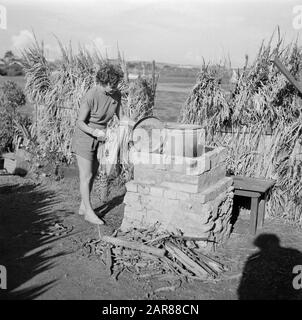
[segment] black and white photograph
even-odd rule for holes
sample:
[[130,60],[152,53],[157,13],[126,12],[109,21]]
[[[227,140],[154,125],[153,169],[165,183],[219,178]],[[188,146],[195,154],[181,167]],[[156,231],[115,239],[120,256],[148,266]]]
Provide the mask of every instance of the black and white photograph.
[[[200,318],[204,313],[202,302],[229,300],[302,300],[302,0],[0,0],[0,311],[5,300],[97,300],[93,307],[75,304],[71,311],[77,314],[78,309],[93,311],[89,319],[177,315]],[[49,311],[61,316],[58,310],[48,306]]]

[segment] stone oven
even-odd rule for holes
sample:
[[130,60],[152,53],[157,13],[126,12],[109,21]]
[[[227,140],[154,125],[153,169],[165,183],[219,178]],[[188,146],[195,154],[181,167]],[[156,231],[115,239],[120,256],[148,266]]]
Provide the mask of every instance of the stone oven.
[[[160,152],[150,152],[132,149],[131,156],[134,167],[134,179],[126,184],[127,191],[124,199],[125,209],[121,230],[126,231],[132,228],[147,228],[158,222],[160,228],[173,232],[180,230],[184,236],[209,239],[221,244],[229,237],[231,229],[230,221],[233,204],[233,195],[232,178],[226,176],[225,160],[226,154],[226,149],[221,147],[213,148],[202,147],[202,142],[193,135],[189,134],[194,141],[186,142],[187,146],[191,143],[191,147],[199,151],[193,156],[171,153],[171,143],[166,143],[169,153],[165,148]],[[180,140],[178,134],[176,132],[176,141]]]

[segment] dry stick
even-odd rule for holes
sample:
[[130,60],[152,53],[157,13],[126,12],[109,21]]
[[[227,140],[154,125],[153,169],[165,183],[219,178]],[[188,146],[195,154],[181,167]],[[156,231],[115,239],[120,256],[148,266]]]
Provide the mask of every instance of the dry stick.
[[277,56],[276,56],[273,61],[274,63],[287,79],[299,92],[301,95],[302,93],[302,88],[301,83],[296,80],[286,68]]
[[176,286],[165,286],[167,287],[162,287],[155,290],[154,289],[154,293],[158,293],[164,291],[174,291],[176,290]]
[[97,225],[98,235],[99,235],[99,239],[101,239],[101,234],[100,227],[101,226]]
[[164,257],[165,255],[165,250],[163,249],[154,248],[149,246],[144,245],[137,242],[132,241],[128,241],[117,238],[115,238],[108,236],[102,236],[102,238],[101,239],[106,242],[110,243],[116,246],[119,246],[129,248],[131,249],[140,251],[155,255],[156,256],[160,257]]
[[170,254],[176,259],[182,263],[185,267],[199,278],[204,279],[205,277],[208,273],[198,264],[181,251],[181,250],[171,243],[167,243],[166,242],[165,247]]
[[[204,261],[203,261],[200,259],[198,259],[198,263],[202,268],[206,270],[208,274],[210,274],[214,277],[218,276],[219,271],[218,271],[214,268],[213,268]],[[185,252],[184,252],[188,257],[194,261],[194,259],[196,260],[197,258],[191,250],[187,248],[184,249]]]
[[170,282],[175,281],[181,281],[179,277],[180,276],[172,275],[164,274],[160,274],[153,277],[155,278],[159,281],[166,281]]
[[111,277],[112,274],[112,267],[113,263],[112,258],[111,246],[108,246],[107,250],[106,259],[106,264],[108,272]]
[[185,254],[187,254],[189,258],[190,258],[198,264],[203,268],[210,274],[214,277],[218,276],[218,275],[221,271],[223,266],[217,262],[206,256],[201,253],[197,254],[194,253],[190,248],[184,247],[183,250]]
[[205,255],[200,252],[197,254],[203,257],[203,259],[208,260],[206,261],[210,264],[211,262],[214,266],[214,264],[217,265],[218,268],[223,269],[226,267],[221,263],[210,257]]
[[142,252],[141,254],[142,258],[145,258],[149,260],[153,260],[155,261],[158,259],[154,257],[154,255],[148,253]]
[[209,239],[204,237],[196,237],[182,236],[172,235],[173,238],[180,239],[187,241],[200,241],[215,242],[215,241]]
[[185,269],[181,266],[175,261],[175,262],[171,260],[166,257],[165,257],[160,260],[168,267],[168,269],[171,271],[180,278],[186,278],[190,277],[191,274]]
[[162,275],[161,271],[159,271],[154,273],[150,273],[139,275],[137,275],[137,278],[141,279],[154,277],[158,275]]
[[216,276],[225,269],[224,265],[208,256],[203,254],[200,252],[196,255],[189,249],[186,250],[192,255],[192,256],[197,258],[199,263],[203,266],[205,265],[207,269],[208,268],[210,269],[214,276]]
[[172,235],[160,235],[162,236],[158,236],[157,238],[152,239],[148,241],[145,242],[149,244],[156,242],[170,237]]
[[170,235],[162,235],[154,239],[152,239],[146,242],[146,243],[150,244],[155,242],[158,241],[163,240],[170,237],[177,239],[181,239],[187,241],[203,241],[212,242],[214,241],[207,239],[209,238],[200,237],[196,237],[182,236],[174,235],[168,234]]

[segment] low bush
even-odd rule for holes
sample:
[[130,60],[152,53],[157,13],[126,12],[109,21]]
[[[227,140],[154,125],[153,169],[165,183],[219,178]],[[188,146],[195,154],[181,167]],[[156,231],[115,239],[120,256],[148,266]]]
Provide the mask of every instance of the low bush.
[[15,82],[11,81],[6,81],[0,88],[0,152],[9,151],[13,151],[15,147],[16,130],[15,126],[15,122],[23,123],[27,126],[29,124],[29,120],[28,116],[20,115],[19,108],[23,106],[26,102],[25,95],[23,91]]

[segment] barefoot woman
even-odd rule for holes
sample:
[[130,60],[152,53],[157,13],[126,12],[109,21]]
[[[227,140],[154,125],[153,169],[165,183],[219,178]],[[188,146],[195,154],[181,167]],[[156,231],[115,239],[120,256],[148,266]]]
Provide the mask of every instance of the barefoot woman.
[[96,224],[105,224],[95,213],[92,207],[90,197],[94,178],[97,173],[99,164],[97,158],[97,151],[99,143],[103,143],[105,138],[106,128],[108,121],[116,114],[120,119],[121,113],[121,93],[116,89],[119,82],[123,76],[121,69],[117,66],[106,63],[104,63],[100,68],[96,76],[96,85],[87,92],[83,100],[80,108],[78,120],[76,126],[72,144],[76,155],[79,169],[80,181],[80,191],[82,200],[80,206],[79,213],[85,215],[85,219],[90,222]]

